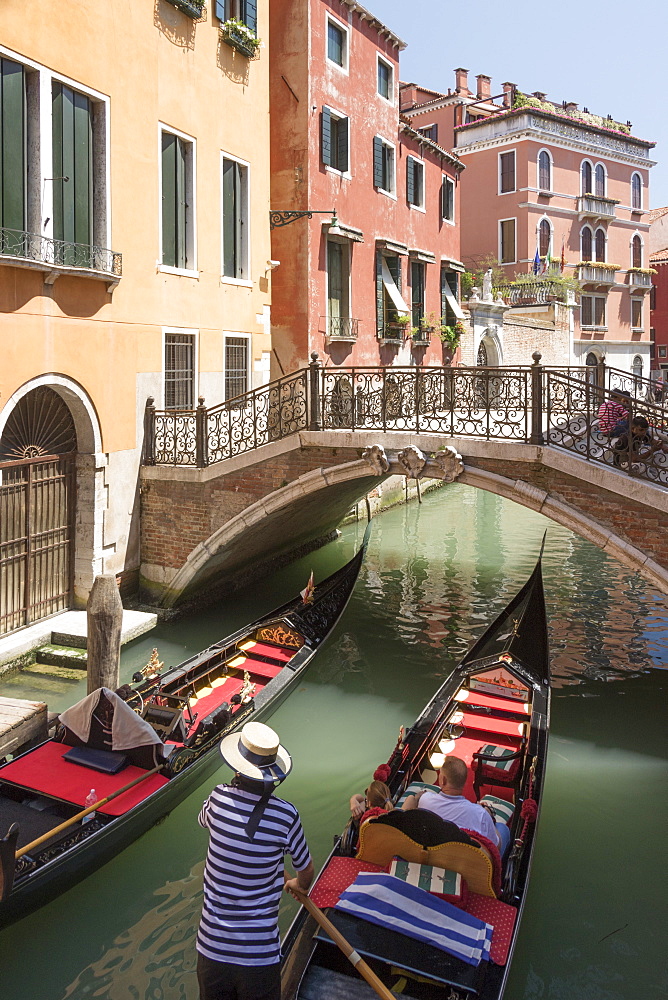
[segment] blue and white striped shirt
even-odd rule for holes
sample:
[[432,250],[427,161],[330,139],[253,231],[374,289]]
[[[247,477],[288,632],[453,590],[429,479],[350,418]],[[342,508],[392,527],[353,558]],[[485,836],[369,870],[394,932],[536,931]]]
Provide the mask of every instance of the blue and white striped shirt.
[[212,960],[238,965],[264,966],[280,962],[280,941],[278,929],[278,909],[284,883],[283,868],[284,855],[288,853],[297,872],[306,868],[311,860],[298,813],[294,805],[272,795],[266,805],[253,840],[246,835],[246,824],[260,795],[227,785],[218,785],[203,805],[197,821],[211,831],[204,876],[203,910],[197,937],[197,951]]

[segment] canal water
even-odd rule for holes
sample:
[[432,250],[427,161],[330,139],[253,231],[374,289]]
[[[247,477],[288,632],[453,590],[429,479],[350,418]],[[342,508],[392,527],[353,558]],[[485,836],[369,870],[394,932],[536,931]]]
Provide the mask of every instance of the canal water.
[[[347,612],[302,684],[274,714],[272,722],[295,759],[294,769],[281,792],[298,805],[317,866],[323,861],[346,820],[350,793],[363,789],[375,767],[388,758],[401,724],[409,724],[464,651],[525,580],[532,569],[544,529],[548,530],[544,568],[551,635],[554,686],[547,780],[529,896],[506,1000],[656,1000],[667,995],[665,894],[666,791],[665,710],[668,675],[668,607],[643,581],[567,530],[501,498],[457,484],[426,495],[423,504],[397,508],[376,517],[368,557]],[[195,821],[209,785],[201,788],[129,849],[56,901],[0,933],[0,996],[9,1000],[197,1000],[194,942],[200,906],[206,834]],[[304,585],[311,569],[320,580],[350,557],[362,538],[363,523],[346,527],[338,540],[241,594],[184,621],[163,625],[122,653],[122,680],[147,661],[153,644],[166,664],[175,663],[279,603]],[[0,682],[0,694],[46,698],[52,710],[62,709],[85,693],[82,684],[46,682],[34,687],[25,676]],[[297,904],[286,899],[280,916],[285,930]]]

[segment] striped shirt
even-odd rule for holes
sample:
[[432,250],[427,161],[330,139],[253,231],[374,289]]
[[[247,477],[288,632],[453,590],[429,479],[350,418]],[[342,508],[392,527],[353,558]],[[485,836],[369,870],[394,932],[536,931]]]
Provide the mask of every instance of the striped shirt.
[[226,785],[218,785],[205,802],[197,820],[210,831],[203,890],[203,909],[197,937],[197,951],[212,960],[237,965],[264,966],[278,963],[281,957],[278,927],[278,909],[284,882],[283,856],[288,853],[297,872],[305,869],[311,860],[298,812],[294,805],[272,795],[266,805],[253,840],[246,835],[246,823],[260,795]]
[[599,430],[604,434],[610,434],[618,423],[628,419],[628,411],[619,403],[614,400],[610,399],[601,404],[598,412]]

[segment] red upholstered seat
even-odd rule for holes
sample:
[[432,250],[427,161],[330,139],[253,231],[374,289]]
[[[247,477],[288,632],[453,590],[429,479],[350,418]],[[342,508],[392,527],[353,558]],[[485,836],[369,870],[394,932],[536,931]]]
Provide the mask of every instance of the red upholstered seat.
[[243,665],[243,669],[249,671],[252,676],[257,676],[270,679],[276,676],[283,669],[283,665],[272,664],[256,659],[253,655],[251,650],[251,655],[247,656],[246,662]]
[[[100,800],[148,772],[132,765],[113,775],[106,774],[61,759],[71,748],[65,744],[49,741],[0,769],[0,779],[51,797],[65,801],[84,808],[85,799],[93,787]],[[169,781],[161,774],[154,774],[99,809],[101,813],[111,816],[123,815]]]
[[352,884],[360,872],[386,872],[389,866],[382,866],[348,857],[333,857],[321,874],[309,894],[314,903],[320,908],[333,907],[338,900],[342,892]]
[[494,718],[484,714],[478,715],[474,713],[465,712],[463,717],[462,724],[467,732],[471,732],[472,730],[490,734],[497,734],[514,738],[522,738],[525,734],[526,722],[514,721]]
[[258,642],[251,646],[244,648],[241,652],[247,655],[258,654],[270,657],[283,663],[288,662],[296,654],[297,650],[272,645],[267,643]]
[[462,711],[466,711],[470,706],[475,705],[506,712],[511,712],[523,715],[529,716],[530,712],[530,707],[528,702],[524,702],[517,700],[495,696],[483,692],[475,691],[471,691],[467,699],[459,704]]
[[516,908],[497,899],[473,893],[469,893],[467,904],[465,908],[468,913],[492,925],[494,929],[491,945],[490,955],[492,962],[502,966],[506,964],[511,943],[517,914]]

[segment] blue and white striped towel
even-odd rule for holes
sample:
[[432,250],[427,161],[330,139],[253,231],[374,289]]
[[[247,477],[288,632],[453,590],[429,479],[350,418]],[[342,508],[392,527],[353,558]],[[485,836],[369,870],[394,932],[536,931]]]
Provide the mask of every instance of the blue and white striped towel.
[[489,960],[493,927],[428,892],[390,875],[371,873],[360,873],[355,880],[340,896],[336,908],[380,926],[399,932],[445,951],[476,967],[483,960]]

